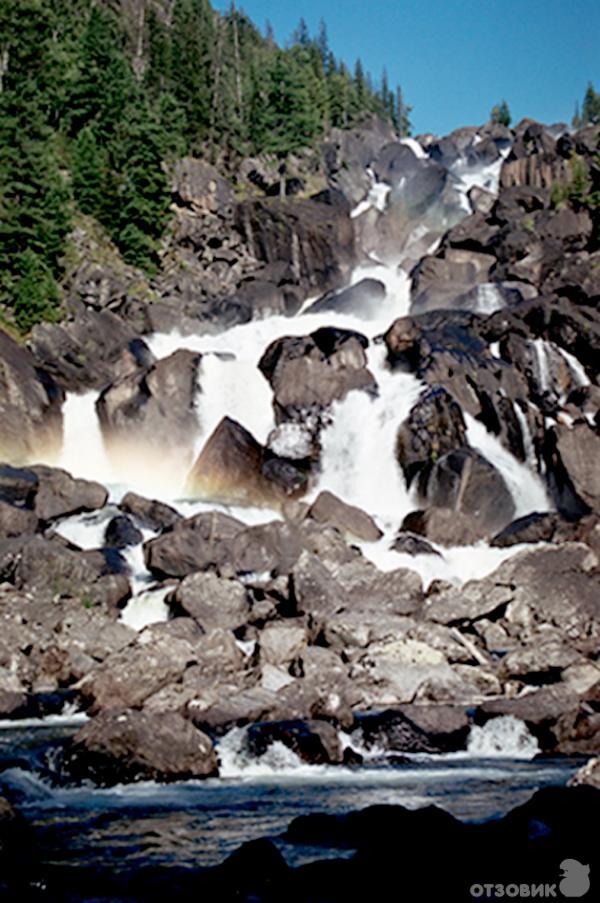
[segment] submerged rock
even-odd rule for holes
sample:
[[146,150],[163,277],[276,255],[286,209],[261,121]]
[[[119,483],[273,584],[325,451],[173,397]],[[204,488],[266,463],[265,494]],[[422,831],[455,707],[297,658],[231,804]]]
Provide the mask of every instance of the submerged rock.
[[246,740],[249,751],[255,756],[263,756],[274,743],[280,743],[297,754],[299,758],[310,764],[339,764],[342,760],[342,749],[336,728],[328,722],[315,720],[305,721],[292,721],[268,722],[251,725],[247,730]]
[[151,714],[132,710],[125,711],[118,709],[99,714],[78,731],[64,753],[63,768],[69,778],[76,781],[91,780],[102,787],[133,781],[178,781],[216,775],[218,771],[217,761],[212,742],[208,737],[181,716],[174,713]]

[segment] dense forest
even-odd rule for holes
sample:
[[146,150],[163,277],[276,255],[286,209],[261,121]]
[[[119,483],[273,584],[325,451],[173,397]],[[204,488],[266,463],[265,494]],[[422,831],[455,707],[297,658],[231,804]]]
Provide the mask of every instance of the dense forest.
[[408,112],[400,89],[391,89],[385,71],[377,88],[358,59],[352,72],[330,51],[324,22],[314,38],[302,19],[284,50],[276,44],[269,26],[265,36],[233,3],[225,16],[214,11],[207,0],[19,0],[0,0],[0,214],[0,302],[23,332],[42,319],[52,319],[58,307],[58,282],[74,209],[95,217],[106,229],[127,262],[151,272],[156,265],[156,246],[166,224],[169,197],[162,161],[186,154],[200,156],[231,172],[241,157],[269,152],[283,157],[299,148],[313,145],[333,126],[348,127],[369,110],[392,121],[399,133],[409,133]]

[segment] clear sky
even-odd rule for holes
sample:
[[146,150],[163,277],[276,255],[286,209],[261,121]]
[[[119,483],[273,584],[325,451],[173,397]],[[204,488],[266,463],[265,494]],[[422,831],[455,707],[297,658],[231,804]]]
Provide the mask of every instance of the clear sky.
[[[589,80],[600,91],[600,0],[353,0],[238,0],[238,4],[262,30],[269,19],[279,44],[285,44],[301,16],[305,18],[312,33],[316,34],[321,16],[326,20],[332,50],[351,66],[358,56],[376,79],[385,65],[391,84],[401,83],[406,100],[414,106],[412,117],[414,133],[431,131],[442,135],[462,125],[475,125],[487,121],[492,105],[506,97],[515,122],[526,115],[547,123],[571,120],[576,100],[580,101]],[[219,10],[227,9],[231,0],[212,0]]]

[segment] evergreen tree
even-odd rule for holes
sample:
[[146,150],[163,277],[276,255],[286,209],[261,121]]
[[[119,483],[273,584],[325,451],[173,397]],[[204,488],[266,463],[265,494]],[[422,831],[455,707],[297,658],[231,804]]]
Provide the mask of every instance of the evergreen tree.
[[[61,273],[61,262],[70,228],[70,200],[67,186],[61,171],[56,136],[51,124],[56,112],[57,61],[54,14],[49,4],[25,0],[17,7],[11,4],[0,7],[1,42],[0,46],[3,74],[0,96],[0,301],[12,310],[20,328],[26,329],[59,304],[55,280]],[[28,308],[28,295],[35,273],[44,274],[42,290],[47,302],[41,304],[41,294],[31,296],[31,303]]]
[[101,221],[109,219],[113,212],[110,202],[111,191],[109,181],[108,162],[106,150],[99,146],[92,128],[88,126],[81,130],[74,145],[72,165],[72,186],[74,197],[78,207],[82,212],[96,217]]
[[23,332],[27,332],[37,323],[44,321],[54,321],[58,319],[60,303],[60,294],[54,277],[39,255],[35,254],[30,248],[15,257],[14,262],[16,274],[12,307],[15,321],[19,329]]
[[296,44],[305,47],[310,43],[310,33],[306,22],[304,18],[300,18],[299,22],[292,36],[292,44]]
[[490,121],[508,127],[510,126],[511,120],[511,115],[506,100],[502,100],[500,104],[495,105],[492,109],[490,115]]
[[591,82],[589,82],[584,97],[581,110],[581,125],[584,126],[595,124],[600,124],[600,94],[595,91]]
[[319,24],[319,31],[317,39],[317,46],[322,59],[323,67],[326,67],[330,54],[328,34],[325,20],[322,17]]
[[184,111],[185,119],[185,134],[190,151],[202,153],[203,143],[209,135],[211,120],[212,94],[211,85],[213,69],[212,55],[214,50],[215,33],[212,9],[208,0],[176,0],[171,31],[171,59],[170,82],[171,92]]

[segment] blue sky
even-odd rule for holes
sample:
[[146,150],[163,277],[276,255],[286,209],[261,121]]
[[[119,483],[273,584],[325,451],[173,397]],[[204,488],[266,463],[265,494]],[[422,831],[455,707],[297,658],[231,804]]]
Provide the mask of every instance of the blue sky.
[[[544,122],[570,121],[576,100],[581,99],[589,80],[600,90],[600,0],[371,0],[238,0],[238,4],[262,30],[267,19],[271,21],[278,43],[285,43],[302,15],[315,33],[321,17],[326,19],[332,51],[352,66],[358,55],[376,79],[386,65],[391,83],[402,84],[407,102],[413,104],[413,131],[444,134],[462,125],[480,124],[488,119],[491,106],[506,97],[515,122],[526,115]],[[216,0],[213,5],[222,10],[228,7],[230,0]]]

